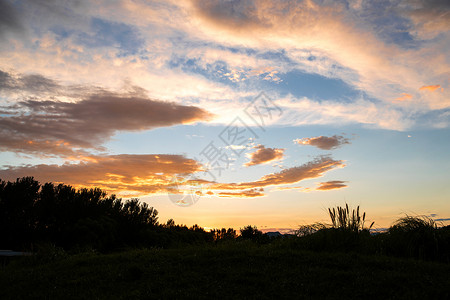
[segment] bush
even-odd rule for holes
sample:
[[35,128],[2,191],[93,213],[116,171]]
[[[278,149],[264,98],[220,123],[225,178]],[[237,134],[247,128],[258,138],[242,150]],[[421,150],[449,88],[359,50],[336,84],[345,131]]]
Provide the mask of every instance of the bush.
[[447,237],[439,232],[435,221],[428,217],[424,216],[406,216],[398,220],[392,225],[384,236],[383,247],[386,254],[424,259],[442,259],[445,254],[443,250],[449,246],[445,246]]
[[249,225],[245,227],[240,229],[241,237],[243,239],[257,241],[261,240],[263,235],[261,231],[256,228],[258,227]]

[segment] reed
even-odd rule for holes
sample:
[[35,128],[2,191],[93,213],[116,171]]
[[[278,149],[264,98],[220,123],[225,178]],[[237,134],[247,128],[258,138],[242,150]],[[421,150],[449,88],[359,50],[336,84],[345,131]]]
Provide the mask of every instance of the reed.
[[365,228],[365,219],[366,215],[365,211],[361,216],[360,213],[360,208],[358,205],[356,209],[350,210],[348,204],[346,204],[345,207],[338,206],[335,208],[328,208],[328,212],[331,219],[332,225],[331,223],[332,228],[335,228],[357,232],[367,229],[371,229],[374,224],[374,222],[367,228]]

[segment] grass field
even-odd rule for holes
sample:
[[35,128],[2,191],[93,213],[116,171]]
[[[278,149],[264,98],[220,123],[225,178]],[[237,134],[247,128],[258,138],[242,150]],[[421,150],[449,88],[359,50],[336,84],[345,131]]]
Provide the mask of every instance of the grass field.
[[134,299],[154,298],[212,299],[216,298],[241,299],[271,299],[275,298],[320,299],[337,299],[342,298],[365,299],[450,299],[450,264],[402,259],[374,255],[368,256],[346,253],[317,253],[277,247],[270,245],[257,246],[251,243],[242,242],[232,244],[200,246],[175,249],[153,249],[131,250],[108,254],[84,253],[73,255],[26,257],[15,260],[0,269],[0,299],[23,299],[27,298],[52,299],[116,299],[125,298]]

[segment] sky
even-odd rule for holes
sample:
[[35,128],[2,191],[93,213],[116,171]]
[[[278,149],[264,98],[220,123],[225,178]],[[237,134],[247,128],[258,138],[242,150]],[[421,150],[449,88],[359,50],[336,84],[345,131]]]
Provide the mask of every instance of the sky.
[[97,187],[126,199],[136,197],[157,209],[162,224],[172,217],[179,224],[198,224],[206,228],[257,226],[261,230],[286,232],[301,225],[328,221],[327,208],[347,203],[352,207],[360,206],[377,228],[385,228],[404,215],[425,215],[443,224],[450,224],[450,31],[450,5],[448,1],[432,0],[353,1],[181,0],[172,1],[112,0],[85,1],[75,0],[0,0],[0,179],[12,181],[24,176],[34,176],[38,181],[70,184],[76,188]]

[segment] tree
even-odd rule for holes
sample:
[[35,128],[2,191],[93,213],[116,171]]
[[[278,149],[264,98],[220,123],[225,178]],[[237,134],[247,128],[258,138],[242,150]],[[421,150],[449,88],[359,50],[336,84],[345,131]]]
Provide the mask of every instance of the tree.
[[256,226],[247,225],[246,227],[240,229],[241,237],[244,239],[254,240],[256,241],[261,239],[262,235],[263,235],[261,231],[258,230]]
[[35,210],[35,204],[38,199],[40,184],[32,177],[24,177],[12,182],[5,182],[0,179],[0,248],[19,248],[30,247],[34,239],[34,231],[36,224],[36,220],[37,216]]
[[237,238],[237,234],[235,229],[231,228],[227,228],[229,229],[223,228],[221,229],[215,229],[211,230],[211,232],[215,241],[228,240],[233,240]]

